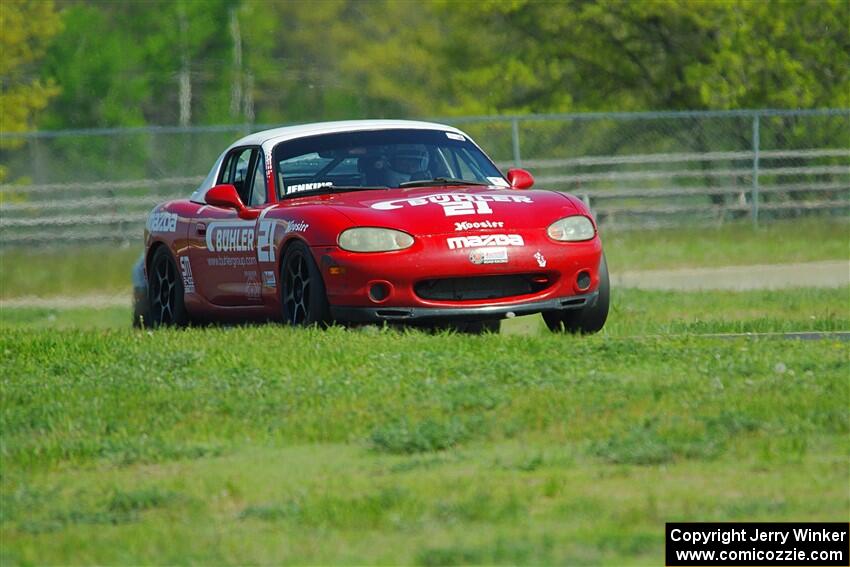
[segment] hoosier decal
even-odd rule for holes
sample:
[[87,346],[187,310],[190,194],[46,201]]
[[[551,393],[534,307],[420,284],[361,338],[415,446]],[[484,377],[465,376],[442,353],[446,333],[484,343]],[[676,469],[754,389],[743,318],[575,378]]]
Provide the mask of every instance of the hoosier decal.
[[471,222],[467,221],[455,222],[455,231],[465,231],[475,229],[487,229],[504,228],[504,222],[500,221],[495,221],[485,220],[481,221]]
[[306,232],[309,227],[309,223],[297,220],[284,221],[285,230],[284,231],[285,233],[298,232]]

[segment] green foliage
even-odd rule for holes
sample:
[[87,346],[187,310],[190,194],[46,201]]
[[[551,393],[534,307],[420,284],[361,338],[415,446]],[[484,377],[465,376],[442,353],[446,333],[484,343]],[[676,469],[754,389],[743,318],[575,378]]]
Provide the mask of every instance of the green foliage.
[[339,118],[613,110],[847,106],[850,102],[850,36],[847,32],[850,7],[841,0],[795,2],[738,0],[695,4],[687,0],[632,2],[571,0],[554,4],[524,0],[457,3],[444,0],[412,3],[389,0],[349,0],[265,2],[217,0],[129,3],[93,1],[63,5],[64,30],[52,40],[41,73],[43,86],[54,80],[63,90],[39,124],[52,128],[176,123],[179,118],[179,79],[186,72],[191,86],[191,123],[251,122],[270,123]]
[[51,0],[7,0],[0,13],[0,90],[0,131],[5,133],[26,131],[31,128],[34,113],[43,108],[56,91],[52,78],[44,82],[32,78],[32,68],[37,65],[52,37],[62,29],[62,24]]
[[440,19],[449,23],[444,46],[449,54],[443,68],[446,79],[443,113],[478,114],[501,112],[549,112],[579,110],[622,110],[847,106],[850,89],[850,55],[847,25],[850,15],[847,2],[718,2],[695,4],[686,0],[635,2],[561,2],[557,4],[520,0],[513,2],[466,3],[438,2],[430,4]]
[[64,32],[54,40],[42,67],[42,76],[54,78],[61,87],[61,92],[40,121],[42,126],[48,129],[91,127],[103,125],[126,126],[144,125],[145,121],[141,105],[151,94],[144,73],[138,72],[139,46],[135,41],[128,41],[127,30],[116,29],[116,20],[110,12],[95,5],[76,4],[66,7],[61,13],[65,27]]
[[216,105],[216,101],[230,93],[229,74],[232,70],[231,45],[227,31],[229,2],[222,0],[199,2],[158,0],[153,2],[92,2],[66,5],[61,13],[65,25],[64,32],[53,40],[41,70],[42,76],[56,79],[62,90],[42,120],[43,126],[52,129],[177,123],[179,116],[179,76],[185,61],[191,82],[194,121],[218,123],[229,119],[228,114]]
[[[464,87],[481,90],[496,77],[496,69],[502,65],[504,82],[514,86],[490,110],[544,111],[567,110],[616,110],[846,106],[850,89],[850,54],[846,24],[850,16],[846,2],[723,2],[696,4],[683,0],[659,2],[566,2],[555,5],[533,2],[493,3],[488,7],[465,5],[469,20],[487,12],[482,21],[502,32],[494,34],[502,49],[483,49],[467,53],[465,75],[474,81]],[[534,87],[536,79],[539,91],[529,97],[524,91]],[[446,2],[444,11],[455,11],[455,5]]]
[[716,47],[710,51],[709,58],[688,68],[685,75],[698,87],[701,104],[710,109],[776,107],[783,108],[850,107],[850,4],[841,0],[822,0],[755,2],[738,0],[730,3],[718,14]]
[[[62,24],[51,0],[6,0],[0,10],[0,84],[0,134],[28,131],[33,127],[35,114],[44,108],[59,91],[52,77],[42,81],[33,77],[33,69],[38,63],[52,37],[60,31]],[[19,140],[2,138],[0,142],[0,149],[16,148],[21,144]],[[0,165],[0,183],[7,175],[5,166]]]

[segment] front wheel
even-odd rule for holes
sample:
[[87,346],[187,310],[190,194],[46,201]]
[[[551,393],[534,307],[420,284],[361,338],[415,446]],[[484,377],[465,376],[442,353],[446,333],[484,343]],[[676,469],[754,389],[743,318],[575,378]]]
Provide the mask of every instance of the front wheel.
[[325,288],[321,274],[307,246],[301,242],[295,242],[287,248],[281,267],[281,294],[282,314],[284,321],[288,324],[296,326],[322,325],[327,324],[330,320],[329,308]]
[[566,332],[576,334],[592,334],[601,330],[606,322],[609,310],[610,294],[609,276],[607,266],[607,262],[603,254],[599,267],[599,278],[598,295],[595,302],[580,309],[544,312],[543,317],[548,328],[554,332]]

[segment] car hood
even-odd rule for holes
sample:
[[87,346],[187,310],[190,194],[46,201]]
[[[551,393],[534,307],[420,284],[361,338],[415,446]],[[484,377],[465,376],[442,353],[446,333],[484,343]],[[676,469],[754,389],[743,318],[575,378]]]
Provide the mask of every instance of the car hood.
[[577,209],[564,194],[547,191],[528,191],[479,186],[430,187],[350,192],[325,196],[323,201],[350,219],[355,226],[373,226],[394,228],[413,234],[435,234],[482,230],[491,231],[501,229],[519,230],[546,227],[557,219],[577,213]]

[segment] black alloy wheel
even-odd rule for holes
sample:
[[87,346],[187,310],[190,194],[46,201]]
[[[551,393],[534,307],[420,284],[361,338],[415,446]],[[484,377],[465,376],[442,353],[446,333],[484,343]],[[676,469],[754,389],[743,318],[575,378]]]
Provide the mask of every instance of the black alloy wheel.
[[187,322],[187,316],[184,303],[182,279],[178,272],[177,267],[167,247],[160,247],[155,253],[152,259],[148,276],[148,295],[151,319],[150,323],[152,327],[169,326],[184,326]]
[[320,273],[307,246],[300,242],[295,242],[287,248],[282,264],[281,275],[281,298],[283,318],[287,324],[295,326],[307,326],[317,324],[326,324],[329,320],[329,309],[324,284]]

